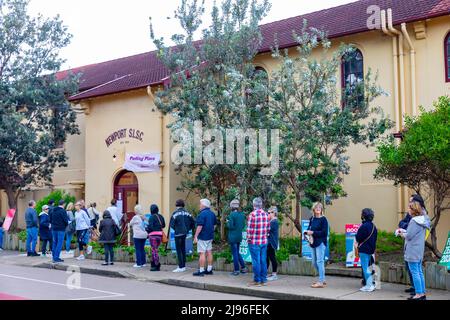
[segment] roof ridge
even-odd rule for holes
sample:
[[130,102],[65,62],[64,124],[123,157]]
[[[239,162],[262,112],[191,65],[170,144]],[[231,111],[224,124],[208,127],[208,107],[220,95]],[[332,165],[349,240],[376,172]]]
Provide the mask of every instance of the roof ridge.
[[94,87],[78,93],[70,97],[70,99],[76,98],[77,96],[88,93],[92,91],[108,85],[115,82],[123,79],[135,75],[133,74],[128,74],[114,79],[110,81],[106,82]]

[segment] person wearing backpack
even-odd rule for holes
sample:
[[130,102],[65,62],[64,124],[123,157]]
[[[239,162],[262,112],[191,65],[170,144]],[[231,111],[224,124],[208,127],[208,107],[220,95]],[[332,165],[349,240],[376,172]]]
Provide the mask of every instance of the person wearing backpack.
[[159,213],[159,209],[157,205],[153,204],[150,209],[151,215],[149,219],[148,224],[146,230],[149,235],[149,239],[152,250],[151,271],[160,271],[161,263],[160,265],[159,258],[158,249],[162,242],[164,229],[166,225],[165,222],[164,217]]
[[371,292],[375,290],[375,285],[373,284],[373,280],[372,273],[369,269],[370,260],[375,252],[376,248],[377,236],[377,228],[373,222],[374,216],[374,211],[369,208],[363,209],[361,214],[362,224],[358,230],[355,239],[358,245],[358,250],[360,258],[361,263],[361,267],[363,271],[366,285],[361,288],[360,291],[367,292]]
[[67,215],[69,222],[68,226],[66,227],[65,234],[66,239],[65,246],[66,251],[68,254],[71,253],[71,243],[73,236],[76,231],[76,223],[74,213],[73,214],[74,205],[73,203],[69,203],[66,208]]
[[103,219],[100,223],[99,229],[100,235],[99,239],[99,243],[102,243],[104,246],[105,258],[105,262],[101,264],[104,266],[110,265],[114,265],[114,251],[113,249],[116,242],[116,238],[121,232],[119,228],[116,224],[112,217],[111,213],[107,209],[103,214]]

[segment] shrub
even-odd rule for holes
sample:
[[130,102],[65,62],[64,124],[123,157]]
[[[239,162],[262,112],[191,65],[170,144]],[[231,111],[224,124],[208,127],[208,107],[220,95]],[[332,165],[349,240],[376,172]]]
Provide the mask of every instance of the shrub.
[[73,196],[67,193],[62,190],[56,190],[52,192],[47,196],[36,203],[36,210],[38,213],[42,212],[42,208],[43,206],[48,204],[49,200],[53,199],[55,202],[55,206],[57,206],[58,202],[63,198],[66,204],[66,205],[71,202],[75,203],[76,199],[74,196]]
[[21,241],[26,241],[27,237],[27,234],[26,230],[23,230],[19,232],[18,235],[18,239]]

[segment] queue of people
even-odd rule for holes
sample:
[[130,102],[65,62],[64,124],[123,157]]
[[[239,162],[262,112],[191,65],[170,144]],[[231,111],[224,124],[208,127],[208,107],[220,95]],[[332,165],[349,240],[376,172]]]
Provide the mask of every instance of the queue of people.
[[[117,208],[117,201],[113,199],[110,206],[103,214],[103,218],[98,227],[99,215],[95,202],[86,209],[83,200],[65,205],[64,200],[60,200],[57,207],[52,200],[42,208],[42,213],[37,214],[35,201],[30,201],[24,217],[27,225],[27,256],[39,256],[36,249],[38,234],[41,239],[43,256],[51,251],[54,263],[63,262],[60,256],[64,241],[68,253],[73,236],[76,235],[80,256],[76,259],[85,260],[85,252],[90,253],[87,247],[93,232],[98,228],[100,235],[98,241],[105,246],[105,266],[114,264],[114,248],[117,238],[121,233],[120,226],[123,216]],[[248,269],[240,252],[243,231],[247,228],[247,241],[253,268],[253,281],[247,286],[266,286],[268,282],[278,280],[276,252],[279,246],[278,207],[272,207],[266,212],[261,198],[254,198],[253,203],[253,211],[246,217],[240,208],[239,200],[233,200],[230,204],[231,211],[226,221],[228,232],[228,241],[232,254],[234,270],[231,275],[236,276],[247,273]],[[201,199],[199,205],[199,213],[196,219],[185,207],[185,202],[181,199],[176,201],[176,209],[171,216],[169,226],[174,232],[178,266],[173,272],[177,273],[186,272],[186,238],[191,231],[199,256],[199,268],[192,276],[213,275],[213,244],[215,229],[219,223],[208,199]],[[427,232],[430,228],[430,221],[421,195],[414,195],[410,198],[409,211],[400,223],[395,235],[405,238],[404,253],[405,266],[412,286],[404,291],[411,294],[410,300],[426,300],[425,282],[422,268]],[[145,244],[148,239],[151,249],[151,271],[160,271],[161,265],[158,252],[161,245],[168,241],[165,231],[166,222],[157,205],[153,204],[150,208],[150,216],[147,220],[141,205],[134,207],[136,214],[130,222],[136,254],[135,268],[147,267],[147,256],[145,250]],[[362,223],[355,236],[356,254],[360,258],[362,273],[363,292],[373,292],[376,288],[376,283],[370,268],[374,263],[378,231],[374,223],[375,213],[371,208],[364,208],[361,213]],[[323,205],[319,201],[312,206],[312,216],[304,236],[309,242],[312,254],[312,263],[318,274],[318,280],[312,283],[311,288],[323,288],[327,286],[325,274],[325,254],[327,247],[329,224],[323,213]],[[271,265],[273,273],[268,277],[268,270]]]

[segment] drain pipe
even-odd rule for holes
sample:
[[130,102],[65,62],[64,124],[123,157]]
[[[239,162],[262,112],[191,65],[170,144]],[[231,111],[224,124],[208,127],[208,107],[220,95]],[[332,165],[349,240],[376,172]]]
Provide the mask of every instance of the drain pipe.
[[404,36],[407,41],[408,44],[410,49],[410,53],[411,81],[411,99],[412,111],[412,115],[415,116],[417,115],[416,92],[416,62],[415,55],[416,57],[416,52],[409,35],[406,27],[406,23],[402,23],[401,25],[401,29]]

